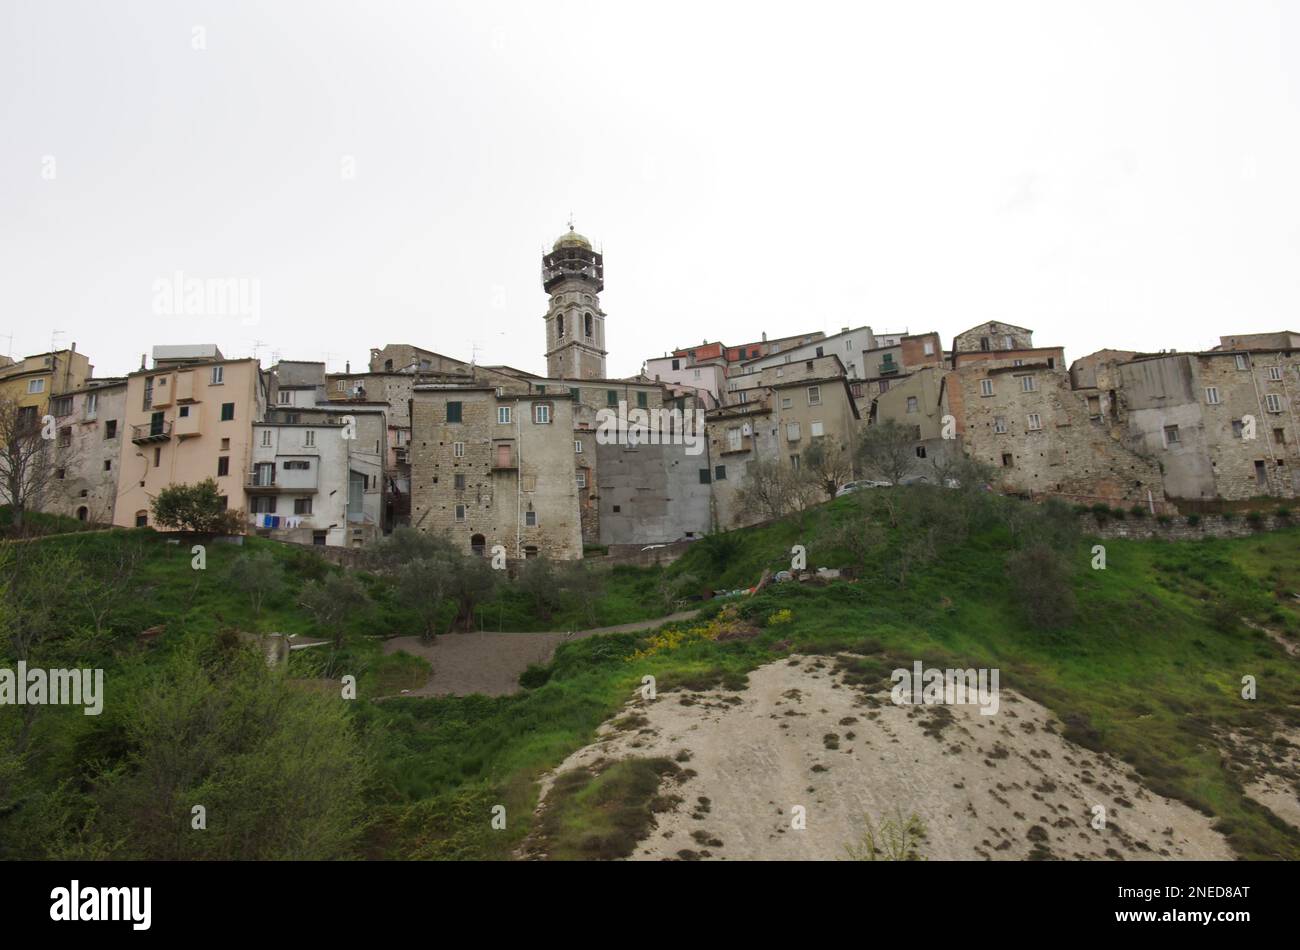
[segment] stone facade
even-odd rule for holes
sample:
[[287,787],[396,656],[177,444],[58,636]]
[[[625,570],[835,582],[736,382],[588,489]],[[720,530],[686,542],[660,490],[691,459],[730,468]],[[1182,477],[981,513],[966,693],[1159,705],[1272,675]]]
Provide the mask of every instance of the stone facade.
[[942,412],[952,414],[967,454],[998,469],[1004,488],[1029,495],[1051,494],[1083,503],[1101,502],[1126,506],[1153,500],[1159,512],[1167,510],[1159,461],[1131,449],[1092,419],[1086,399],[1072,389],[1070,379],[1059,355],[1030,361],[989,358],[969,361],[945,376],[941,401]]
[[971,328],[956,335],[952,349],[953,353],[1026,349],[1033,348],[1032,330],[998,321],[990,321]]
[[82,389],[50,399],[49,408],[56,419],[57,433],[53,449],[52,478],[40,508],[45,511],[75,517],[83,521],[106,524],[113,523],[122,450],[127,385],[125,379],[88,380]]
[[583,546],[575,460],[573,402],[567,395],[499,393],[497,388],[417,386],[412,401],[412,523],[418,530],[442,534],[467,553],[489,554],[500,543],[511,558],[541,555],[557,559],[581,558]]
[[1119,366],[1121,411],[1130,440],[1159,459],[1166,471],[1166,490],[1171,497],[1186,499],[1244,499],[1259,496],[1295,497],[1300,487],[1300,443],[1293,399],[1300,390],[1300,367],[1283,351],[1222,351],[1187,354],[1167,354],[1140,358]]

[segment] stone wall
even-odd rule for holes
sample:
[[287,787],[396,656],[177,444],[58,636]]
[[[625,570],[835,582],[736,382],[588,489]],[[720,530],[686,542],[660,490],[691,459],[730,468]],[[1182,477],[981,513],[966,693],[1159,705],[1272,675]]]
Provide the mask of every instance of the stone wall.
[[1284,518],[1274,515],[1264,515],[1258,525],[1251,524],[1242,514],[1226,520],[1222,515],[1201,515],[1198,524],[1190,524],[1187,518],[1182,516],[1171,517],[1167,524],[1150,517],[1135,518],[1130,515],[1121,520],[1107,518],[1100,522],[1093,514],[1079,515],[1081,527],[1086,536],[1107,539],[1131,539],[1196,540],[1208,537],[1219,538],[1242,537],[1266,531],[1278,530],[1295,527],[1300,521],[1295,517]]

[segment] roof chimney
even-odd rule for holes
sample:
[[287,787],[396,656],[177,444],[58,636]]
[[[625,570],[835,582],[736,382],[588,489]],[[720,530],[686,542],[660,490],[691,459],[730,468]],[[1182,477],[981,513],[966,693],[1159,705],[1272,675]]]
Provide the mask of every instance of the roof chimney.
[[141,356],[140,370],[146,370],[146,354],[142,353]]
[[345,373],[350,375],[350,360],[345,362]]
[[767,341],[767,333],[764,331],[761,338],[763,343]]
[[842,327],[841,333],[847,333],[850,331],[850,327],[844,326],[846,327]]

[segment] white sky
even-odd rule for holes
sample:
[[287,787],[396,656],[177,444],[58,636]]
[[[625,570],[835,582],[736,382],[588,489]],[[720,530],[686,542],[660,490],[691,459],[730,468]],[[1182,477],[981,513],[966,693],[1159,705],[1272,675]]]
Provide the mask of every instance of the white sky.
[[[405,341],[459,357],[544,371],[540,254],[574,213],[578,229],[605,250],[610,375],[635,373],[643,359],[708,338],[732,342],[852,325],[952,334],[991,317],[1034,328],[1036,343],[1065,346],[1068,360],[1102,347],[1204,349],[1228,332],[1300,328],[1300,3],[780,3],[505,3],[139,0],[0,0],[0,351],[22,356],[75,342],[104,376],[131,371],[155,343],[216,342],[228,356],[258,355],[364,366],[370,347]],[[153,284],[175,274],[259,281],[260,320],[249,326],[237,315],[170,316],[154,313]],[[194,50],[194,27],[203,27],[207,49]],[[346,156],[355,160],[355,179],[340,174]]]

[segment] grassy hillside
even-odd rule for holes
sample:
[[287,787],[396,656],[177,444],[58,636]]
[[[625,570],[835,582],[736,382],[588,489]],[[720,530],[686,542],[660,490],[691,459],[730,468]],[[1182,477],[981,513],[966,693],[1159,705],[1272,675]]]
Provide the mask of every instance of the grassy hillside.
[[[364,752],[366,781],[356,791],[366,818],[345,853],[397,858],[507,857],[532,830],[536,776],[584,744],[650,674],[662,693],[684,685],[742,687],[748,670],[792,652],[860,651],[859,674],[873,678],[918,658],[928,664],[998,667],[1002,685],[1048,705],[1066,724],[1071,739],[1122,758],[1154,789],[1213,815],[1243,857],[1300,858],[1300,836],[1242,796],[1251,765],[1226,752],[1217,738],[1226,732],[1250,736],[1265,749],[1279,726],[1300,727],[1299,662],[1246,620],[1294,640],[1300,635],[1300,529],[1228,541],[1107,541],[1107,570],[1091,570],[1091,541],[1076,534],[1068,516],[1017,503],[915,487],[841,499],[795,518],[701,542],[669,569],[620,569],[606,579],[597,625],[661,615],[672,598],[753,585],[763,570],[789,567],[791,546],[806,546],[809,567],[853,565],[858,578],[820,586],[786,583],[745,599],[707,602],[699,619],[654,633],[599,636],[564,645],[548,668],[528,677],[532,688],[512,696],[365,701],[423,679],[422,660],[381,656],[381,637],[413,632],[410,620],[383,579],[361,575],[372,604],[348,621],[345,645],[294,654],[293,677],[358,675],[360,701],[345,704],[353,737]],[[62,658],[106,667],[122,690],[146,689],[151,670],[171,669],[186,644],[203,646],[243,629],[322,634],[296,605],[296,589],[334,570],[309,552],[249,539],[246,551],[269,551],[286,574],[287,590],[265,601],[260,613],[225,579],[238,547],[209,545],[206,571],[191,570],[189,550],[145,530],[46,540],[38,545],[107,576],[124,551],[138,551],[139,565],[100,636],[86,607],[74,608],[79,633],[59,639]],[[17,779],[0,753],[0,837],[56,807],[60,782],[94,806],[103,769],[142,769],[119,723],[98,722],[69,709],[43,712]],[[546,622],[535,616],[521,590],[506,589],[478,610],[479,624],[489,629],[565,629],[588,625],[577,605],[565,604]],[[554,823],[565,836],[554,854],[609,856],[624,847],[609,820],[575,806]],[[1037,574],[1058,580],[1069,596],[1034,593],[1048,621],[1028,610],[1020,591]],[[572,790],[576,804],[647,784],[644,775],[611,775],[605,789]],[[134,634],[159,623],[167,630],[154,647],[137,647]],[[1240,699],[1242,676],[1256,677],[1258,699]],[[505,806],[506,830],[489,824],[496,805]],[[80,753],[90,747],[103,761],[89,771]],[[204,660],[218,683],[226,668]],[[1022,563],[1036,557],[1043,568],[1027,573]]]

